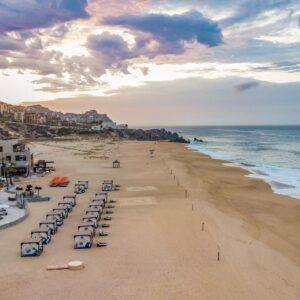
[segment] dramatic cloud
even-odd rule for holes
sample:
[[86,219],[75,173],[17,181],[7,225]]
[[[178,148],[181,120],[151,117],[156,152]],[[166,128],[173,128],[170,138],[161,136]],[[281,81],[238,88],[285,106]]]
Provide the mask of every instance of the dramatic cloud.
[[251,89],[260,85],[258,84],[260,83],[253,81],[249,82],[247,82],[240,84],[234,86],[235,93],[236,92],[240,92]]
[[216,22],[204,17],[200,12],[193,10],[185,13],[173,15],[155,14],[150,14],[138,16],[139,15],[125,15],[117,17],[108,17],[104,19],[104,23],[108,25],[114,25],[123,26],[135,30],[151,34],[153,38],[161,43],[166,45],[171,48],[177,48],[177,52],[181,52],[184,46],[184,42],[195,42],[211,47],[217,46],[223,43],[221,30]]
[[[39,97],[44,98],[51,93],[65,93],[65,96],[88,92],[98,95],[116,93],[123,87],[140,87],[156,81],[172,81],[177,79],[208,78],[213,81],[223,78],[238,78],[234,83],[241,83],[234,88],[236,92],[241,92],[255,87],[262,81],[280,85],[293,82],[300,82],[300,62],[298,58],[300,49],[299,27],[300,3],[296,0],[112,0],[0,0],[0,74],[2,86],[2,98],[17,99],[24,97]],[[23,92],[11,91],[10,86],[15,86],[17,81]],[[252,92],[260,92],[267,85],[263,85]],[[241,97],[253,94],[245,92],[235,96]],[[227,88],[232,89],[232,82]]]
[[0,32],[14,31],[28,29],[46,27],[56,23],[69,21],[75,19],[88,17],[86,10],[88,4],[87,0],[22,0],[24,1],[14,0],[4,1],[0,0]]

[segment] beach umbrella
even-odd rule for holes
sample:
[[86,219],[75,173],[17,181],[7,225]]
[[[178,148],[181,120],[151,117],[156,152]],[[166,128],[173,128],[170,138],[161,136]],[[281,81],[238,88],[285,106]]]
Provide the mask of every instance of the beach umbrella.
[[40,190],[42,190],[42,187],[38,186],[35,186],[35,191],[36,189],[38,193],[38,197],[40,193]]

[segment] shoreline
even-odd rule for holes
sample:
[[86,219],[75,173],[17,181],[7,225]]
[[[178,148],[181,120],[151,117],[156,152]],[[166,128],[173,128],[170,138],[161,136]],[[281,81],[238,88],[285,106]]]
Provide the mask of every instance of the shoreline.
[[[22,299],[32,297],[47,299],[83,299],[98,299],[100,293],[102,298],[111,299],[233,299],[300,299],[300,290],[298,283],[300,279],[300,209],[299,200],[275,194],[263,180],[245,177],[247,171],[238,167],[223,166],[223,161],[213,159],[204,154],[187,149],[183,144],[160,142],[116,141],[91,138],[74,141],[33,142],[32,147],[38,156],[55,160],[56,172],[51,175],[34,179],[43,189],[43,193],[52,195],[57,199],[47,202],[29,203],[29,216],[20,224],[0,231],[0,267],[3,271],[0,275],[0,286],[4,299]],[[101,180],[110,178],[121,185],[121,190],[111,193],[110,198],[117,200],[108,236],[104,240],[109,244],[107,248],[94,248],[87,250],[73,250],[72,237],[86,205],[93,193],[99,189]],[[19,254],[19,244],[64,194],[72,194],[74,180],[85,179],[90,180],[90,188],[87,193],[78,196],[78,204],[39,258],[21,258]],[[47,264],[64,263],[73,259],[84,261],[86,268],[81,271],[45,271]],[[72,185],[63,189],[49,188],[48,183],[51,177],[61,175],[69,176]],[[121,169],[113,169],[111,163],[115,159],[121,161]],[[154,157],[149,158],[149,149],[156,149]],[[219,251],[220,261],[216,260]]]
[[[262,180],[270,186],[274,194],[286,196],[296,199],[300,200],[300,195],[292,193],[292,191],[289,193],[282,191],[288,189],[297,189],[297,186],[291,185],[276,179],[272,178],[270,174],[264,172],[259,169],[255,170],[251,168],[262,168],[257,165],[253,164],[249,164],[238,162],[233,159],[228,158],[222,158],[214,157],[214,155],[222,155],[221,153],[216,152],[213,154],[208,153],[203,150],[199,149],[192,148],[192,144],[188,144],[187,148],[202,154],[206,155],[212,159],[223,161],[225,166],[227,164],[229,167],[231,163],[233,167],[235,166],[250,172],[246,175],[250,178],[254,178]],[[268,167],[279,169],[284,170],[284,167],[272,166]],[[231,155],[229,152],[227,156]]]

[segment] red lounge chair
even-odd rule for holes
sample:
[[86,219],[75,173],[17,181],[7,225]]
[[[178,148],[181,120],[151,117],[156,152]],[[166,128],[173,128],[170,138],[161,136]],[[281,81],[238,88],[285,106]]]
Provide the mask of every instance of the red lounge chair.
[[57,187],[59,185],[60,177],[54,177],[50,182],[50,187]]
[[69,180],[68,177],[64,176],[66,177],[62,177],[59,181],[59,186],[61,187],[65,187],[69,184]]

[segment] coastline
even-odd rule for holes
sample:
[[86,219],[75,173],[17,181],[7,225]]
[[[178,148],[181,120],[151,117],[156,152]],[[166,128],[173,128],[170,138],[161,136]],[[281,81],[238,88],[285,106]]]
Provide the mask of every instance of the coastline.
[[[198,153],[208,156],[212,159],[222,161],[224,165],[231,167],[235,167],[240,168],[249,172],[245,175],[250,178],[254,178],[262,180],[270,186],[274,194],[286,196],[296,199],[300,200],[300,196],[292,192],[297,186],[290,185],[279,181],[272,180],[269,175],[257,169],[256,170],[252,169],[257,166],[253,164],[240,163],[230,158],[230,154],[226,154],[228,158],[218,158],[218,156],[223,156],[224,154],[213,153],[209,153],[205,151],[193,148],[193,144],[188,144],[187,148]],[[292,189],[289,193],[286,193],[285,189]]]
[[[289,179],[291,174],[294,170],[289,169],[277,166],[268,166],[267,171],[265,170],[266,166],[262,167],[252,163],[238,162],[232,153],[222,152],[217,151],[215,152],[205,148],[200,148],[198,143],[190,143],[188,148],[208,156],[213,159],[224,161],[224,164],[229,165],[227,166],[233,165],[248,171],[249,172],[248,177],[260,179],[267,183],[275,194],[287,196],[300,200],[299,190],[299,186],[295,183],[295,185],[286,182],[286,179],[283,179],[283,172],[290,172],[286,175]],[[297,175],[293,174],[293,179],[297,178]],[[279,173],[275,177],[273,173]]]
[[[41,257],[26,259],[19,257],[19,242],[28,235],[42,217],[57,201],[46,203],[29,203],[29,217],[16,226],[0,231],[0,256],[6,258],[0,260],[0,285],[4,299],[23,299],[30,296],[61,299],[69,297],[73,299],[98,299],[100,295],[109,299],[298,299],[300,295],[298,283],[300,279],[300,209],[299,200],[273,193],[271,187],[262,180],[246,177],[248,172],[242,168],[223,165],[226,161],[216,160],[198,152],[191,151],[181,144],[162,142],[113,141],[94,139],[87,140],[81,139],[75,143],[71,141],[33,143],[33,147],[38,156],[46,156],[56,161],[57,175],[63,174],[70,177],[72,183],[79,179],[89,179],[92,187],[88,193],[79,197],[78,207],[46,248]],[[112,198],[118,200],[113,218],[107,249],[72,250],[72,236],[87,201],[94,191],[99,189],[100,180],[111,178],[121,185],[121,190],[112,194]],[[69,271],[47,272],[44,267],[51,263],[61,263],[71,259],[83,260],[87,266],[83,271],[73,272]],[[64,194],[72,193],[72,185],[64,190],[50,189],[47,184],[50,177],[37,178],[45,194],[51,194],[58,199]],[[111,169],[111,161],[116,158],[121,161],[121,169]],[[150,148],[156,148],[154,159],[149,157]],[[220,261],[216,260],[220,250]],[[202,223],[206,226],[202,232]]]

